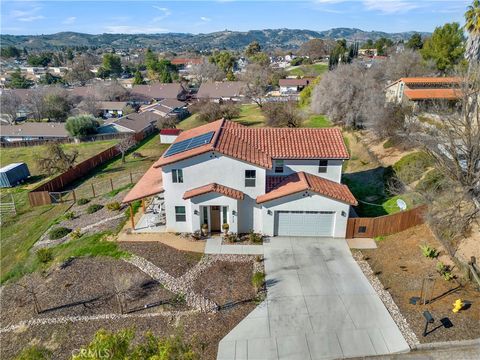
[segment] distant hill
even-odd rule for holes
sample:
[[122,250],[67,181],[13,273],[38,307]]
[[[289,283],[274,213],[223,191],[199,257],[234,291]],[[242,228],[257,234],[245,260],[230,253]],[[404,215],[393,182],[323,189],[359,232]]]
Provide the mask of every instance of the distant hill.
[[[168,33],[156,34],[101,34],[95,35],[71,32],[64,32],[48,35],[0,35],[1,46],[13,45],[21,48],[34,49],[53,49],[59,47],[83,46],[112,47],[119,49],[151,47],[156,50],[163,51],[173,51],[178,52],[192,50],[209,50],[220,49],[239,50],[244,48],[251,42],[257,40],[264,49],[296,49],[303,43],[313,38],[334,39],[344,38],[350,41],[364,41],[368,39],[376,40],[382,36],[396,41],[409,39],[414,32],[390,33],[375,31],[365,31],[353,28],[335,28],[320,32],[308,30],[282,29],[252,30],[247,32],[229,31],[228,30],[205,34]],[[422,33],[423,36],[429,33]]]

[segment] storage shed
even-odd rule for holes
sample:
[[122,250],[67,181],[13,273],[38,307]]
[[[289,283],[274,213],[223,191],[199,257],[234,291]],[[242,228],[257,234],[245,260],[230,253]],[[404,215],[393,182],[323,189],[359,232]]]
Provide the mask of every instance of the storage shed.
[[6,166],[0,168],[0,187],[3,188],[8,187],[12,187],[23,181],[29,177],[30,173],[28,168],[26,164],[22,162],[23,163],[13,163]]

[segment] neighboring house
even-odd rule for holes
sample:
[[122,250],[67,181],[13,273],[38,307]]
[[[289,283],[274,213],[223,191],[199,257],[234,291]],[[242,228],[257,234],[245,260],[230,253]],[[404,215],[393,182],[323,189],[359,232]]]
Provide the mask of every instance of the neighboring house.
[[128,104],[128,102],[112,101],[101,101],[97,102],[98,109],[99,109],[102,116],[103,117],[111,118],[112,117],[122,117],[123,115],[123,110]]
[[171,61],[171,65],[176,65],[180,72],[189,70],[195,65],[199,65],[203,63],[203,60],[200,58],[176,58]]
[[292,78],[287,78],[285,79],[281,79],[279,80],[280,92],[282,94],[297,94],[301,92],[304,88],[314,81],[314,78],[304,78],[300,79]]
[[144,85],[133,85],[130,91],[130,99],[137,102],[146,104],[150,103],[154,100],[158,101],[164,99],[185,100],[187,96],[187,92],[180,83],[156,83],[158,84]]
[[156,123],[161,117],[161,116],[152,112],[144,112],[142,113],[133,113],[117,119],[112,119],[109,121],[107,121],[98,128],[98,132],[102,134],[109,133],[123,133],[142,134],[144,137],[154,132],[156,128]]
[[67,139],[70,136],[65,128],[65,123],[43,122],[26,122],[18,125],[0,125],[0,137],[1,141],[11,142],[18,141],[45,140]]
[[200,87],[196,96],[197,99],[204,100],[221,101],[219,100],[230,101],[240,101],[244,99],[244,93],[245,83],[240,81],[226,81],[222,82],[203,82]]
[[401,78],[386,87],[386,98],[388,102],[402,103],[412,105],[418,105],[421,103],[427,103],[435,100],[452,101],[459,99],[459,90],[461,82],[461,79],[457,77],[411,77],[409,78]]
[[210,232],[220,232],[223,223],[229,224],[230,231],[234,233],[259,232],[267,235],[345,237],[350,207],[358,203],[346,185],[341,184],[342,166],[349,155],[340,130],[335,128],[324,129],[252,128],[222,119],[181,133],[175,141],[125,198],[124,203],[154,194],[152,183],[157,192],[164,191],[166,219],[166,230],[172,232],[194,232],[200,230],[202,224],[207,224]]
[[187,109],[187,105],[185,102],[179,101],[175,99],[165,99],[150,105],[142,106],[140,109],[141,112],[150,111],[155,113],[163,117],[175,117],[179,119],[179,120],[185,118],[189,113]]
[[161,129],[160,132],[160,142],[163,144],[172,144],[177,138],[181,131],[180,129],[173,128],[170,129]]

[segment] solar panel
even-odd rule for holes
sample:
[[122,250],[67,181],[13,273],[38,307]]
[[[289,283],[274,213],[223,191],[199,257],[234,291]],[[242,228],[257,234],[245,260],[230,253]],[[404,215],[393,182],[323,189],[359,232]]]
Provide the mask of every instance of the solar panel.
[[178,142],[179,143],[172,144],[163,157],[167,157],[189,150],[210,143],[211,140],[215,132],[213,131],[189,139]]

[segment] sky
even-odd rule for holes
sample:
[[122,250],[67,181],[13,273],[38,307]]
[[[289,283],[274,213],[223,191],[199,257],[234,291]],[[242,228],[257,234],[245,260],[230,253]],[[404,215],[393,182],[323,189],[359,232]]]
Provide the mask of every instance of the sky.
[[34,1],[0,0],[1,23],[0,28],[2,34],[31,35],[50,34],[63,31],[72,31],[92,34],[109,33],[163,33],[167,32],[198,33],[206,33],[225,30],[245,31],[252,30],[285,28],[321,31],[337,27],[353,27],[368,31],[374,30],[387,32],[420,31],[432,32],[436,26],[440,26],[447,22],[457,21],[463,24],[463,13],[472,0],[361,0],[261,1],[239,0],[193,1],[125,1],[121,0],[107,1],[66,0]]

